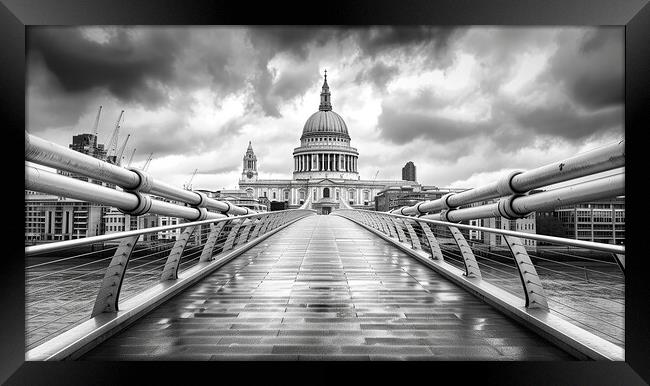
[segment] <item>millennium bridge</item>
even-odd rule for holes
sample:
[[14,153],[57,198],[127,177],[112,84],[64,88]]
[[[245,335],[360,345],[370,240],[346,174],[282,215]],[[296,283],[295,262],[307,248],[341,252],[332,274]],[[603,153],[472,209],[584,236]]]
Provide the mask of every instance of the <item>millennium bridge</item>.
[[[25,247],[26,269],[26,360],[335,360],[625,360],[624,307],[625,247],[529,233],[469,225],[470,220],[503,216],[510,220],[568,205],[625,195],[624,172],[602,174],[625,166],[624,141],[532,169],[514,171],[487,185],[388,212],[355,209],[343,202],[330,215],[316,215],[308,200],[298,209],[259,213],[161,182],[142,170],[118,166],[66,148],[26,133],[26,162],[94,178],[119,187],[114,189],[26,165],[25,189],[112,206],[132,216],[155,214],[185,219],[179,224],[121,232]],[[490,243],[487,236],[499,238],[503,243]],[[157,238],[172,232],[179,237]],[[561,187],[540,189],[561,182]]]

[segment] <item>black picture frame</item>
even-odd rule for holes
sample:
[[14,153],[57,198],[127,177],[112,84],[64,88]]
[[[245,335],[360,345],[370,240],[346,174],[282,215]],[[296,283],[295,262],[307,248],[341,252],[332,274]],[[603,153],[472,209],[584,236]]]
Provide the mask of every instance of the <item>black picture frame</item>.
[[[220,383],[230,374],[241,381],[251,381],[257,375],[263,382],[282,383],[294,379],[306,384],[314,379],[331,382],[347,381],[366,382],[369,376],[411,383],[421,376],[425,382],[461,382],[504,385],[519,384],[633,385],[650,382],[650,330],[648,326],[650,290],[647,261],[641,246],[642,222],[647,212],[638,194],[646,177],[642,174],[644,137],[648,121],[650,7],[647,0],[491,0],[455,0],[355,1],[337,3],[275,2],[136,0],[91,1],[77,0],[0,0],[0,112],[4,144],[3,163],[11,181],[5,185],[4,231],[5,243],[0,268],[0,311],[3,316],[0,331],[0,381],[9,384],[88,384],[157,383],[195,382],[206,377]],[[121,362],[117,363],[77,362],[24,362],[24,261],[21,228],[16,224],[24,214],[22,206],[13,203],[23,200],[19,189],[23,167],[19,163],[19,147],[25,122],[25,27],[32,25],[95,25],[281,25],[296,24],[341,25],[494,25],[577,26],[610,25],[626,26],[625,98],[626,173],[627,231],[626,305],[626,362],[458,362],[396,363],[311,363],[307,380],[297,372],[304,367],[289,363],[209,363]]]

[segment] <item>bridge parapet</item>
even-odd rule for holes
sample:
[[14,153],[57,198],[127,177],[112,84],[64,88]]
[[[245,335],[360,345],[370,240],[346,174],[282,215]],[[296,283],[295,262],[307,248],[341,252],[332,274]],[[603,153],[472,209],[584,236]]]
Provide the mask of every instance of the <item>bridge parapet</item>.
[[[429,219],[456,222],[479,218],[502,217],[509,219],[522,218],[535,211],[546,210],[589,200],[614,197],[625,194],[625,171],[603,178],[595,178],[588,181],[580,181],[586,177],[620,168],[625,167],[625,140],[622,141],[527,171],[519,170],[511,171],[495,181],[478,187],[457,193],[449,193],[438,199],[429,201],[423,201],[409,207],[402,207],[389,211],[394,214],[423,216]],[[572,185],[547,191],[536,192],[532,190],[562,182],[575,181]],[[495,203],[466,208],[467,205],[479,203],[496,198],[501,198]]]
[[495,229],[366,210],[340,209],[332,213],[356,222],[396,245],[429,266],[576,355],[594,359],[624,360],[624,247],[499,229]]
[[27,260],[26,275],[26,312],[27,360],[61,359],[80,354],[83,347],[97,342],[118,331],[120,324],[128,324],[127,320],[139,317],[143,313],[204,277],[247,249],[288,225],[306,216],[315,215],[315,211],[298,209],[205,220],[58,242],[24,248]]

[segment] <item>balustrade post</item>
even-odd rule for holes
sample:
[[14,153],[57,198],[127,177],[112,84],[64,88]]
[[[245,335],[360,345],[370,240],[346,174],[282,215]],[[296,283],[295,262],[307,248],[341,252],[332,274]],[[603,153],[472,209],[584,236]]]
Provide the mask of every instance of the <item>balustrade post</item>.
[[448,226],[448,227],[452,234],[460,250],[463,260],[465,267],[465,276],[472,278],[476,278],[480,279],[482,278],[478,264],[474,255],[469,245],[459,229],[452,226]]
[[393,217],[391,217],[391,219],[394,225],[395,226],[399,241],[404,242],[406,241],[406,236],[399,222],[400,219]]
[[227,251],[233,248],[234,243],[237,233],[242,225],[243,221],[239,220],[240,221],[234,220],[233,221],[234,225],[231,229],[224,244],[223,251]]
[[220,235],[221,231],[225,225],[226,221],[221,221],[215,224],[214,223],[210,224],[211,230],[205,245],[202,251],[202,253],[199,259],[199,262],[204,262],[212,260],[213,250],[219,235]]
[[127,266],[132,253],[137,241],[138,236],[134,236],[123,239],[120,243],[106,271],[101,285],[91,314],[91,318],[99,314],[107,312],[117,312],[119,296]]
[[275,228],[276,224],[279,220],[280,214],[277,213],[272,216],[272,217],[267,228],[266,229],[267,232],[272,230]]
[[372,220],[373,228],[380,231],[383,231],[383,227],[380,222],[377,214],[375,213],[370,213],[369,215]]
[[364,212],[363,212],[362,216],[364,220],[365,225],[373,227],[372,226],[370,216],[368,213]]
[[263,219],[264,218],[261,217],[257,218],[251,218],[254,223],[254,225],[249,237],[251,239],[253,239],[257,237],[263,224]]
[[520,238],[504,235],[503,238],[506,242],[515,259],[515,264],[519,274],[524,291],[525,297],[525,304],[526,308],[537,308],[548,309],[547,297],[540,279],[532,262]]
[[259,234],[261,235],[262,234],[266,233],[267,229],[268,229],[271,222],[274,219],[275,215],[271,214],[267,214],[264,220],[264,222],[261,226]]
[[625,255],[623,254],[614,254],[614,255],[616,262],[621,270],[624,275],[625,273]]
[[272,229],[275,229],[281,226],[286,222],[287,212],[284,212],[280,214],[278,219],[274,225],[274,228]]
[[394,224],[390,217],[384,215],[382,217],[385,224],[388,229],[388,233],[389,237],[397,237],[397,232]]
[[239,237],[236,242],[236,245],[240,245],[246,242],[248,238],[249,232],[250,232],[252,228],[254,223],[254,219],[247,219],[243,221],[246,223],[246,224]]
[[185,228],[174,244],[167,259],[160,279],[161,281],[170,280],[176,280],[178,277],[178,270],[182,255],[189,239],[197,227],[198,226],[190,226]]
[[419,250],[421,247],[420,240],[411,223],[412,220],[405,219],[401,219],[405,225],[410,236],[413,249]]
[[431,251],[432,259],[443,261],[444,259],[443,255],[438,242],[430,228],[428,224],[420,221],[419,223],[424,232],[425,238],[429,245]]

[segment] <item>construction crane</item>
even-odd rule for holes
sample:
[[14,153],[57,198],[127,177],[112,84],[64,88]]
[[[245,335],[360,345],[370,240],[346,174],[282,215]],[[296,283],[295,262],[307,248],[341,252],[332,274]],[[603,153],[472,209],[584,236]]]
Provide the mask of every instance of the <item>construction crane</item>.
[[124,114],[124,110],[122,110],[115,125],[115,127],[111,137],[108,143],[107,150],[107,160],[112,163],[116,164],[116,154],[120,123]]
[[196,174],[197,174],[198,170],[199,169],[195,169],[193,173],[190,178],[186,184],[184,184],[184,189],[188,190],[192,190],[192,186],[191,183]]
[[142,169],[144,171],[146,171],[151,163],[152,157],[154,153],[152,151],[148,157]]
[[134,155],[136,151],[136,148],[134,148],[129,159],[127,166],[127,168],[130,168]]
[[373,178],[373,183],[374,183],[378,175],[379,171],[378,169]]
[[120,166],[121,167],[123,154],[127,143],[130,137],[130,134],[127,134],[127,136],[124,142],[120,148],[116,156],[116,164]]
[[98,125],[100,119],[100,115],[102,110],[102,106],[100,105],[94,125],[93,129],[94,137],[93,141],[94,141],[93,145],[93,149],[97,149]]

